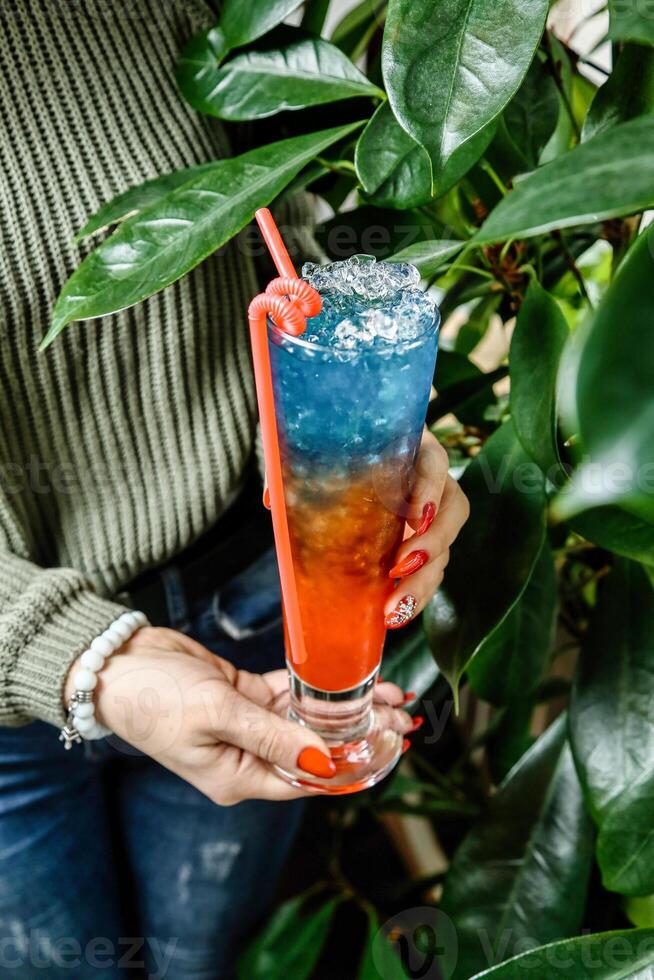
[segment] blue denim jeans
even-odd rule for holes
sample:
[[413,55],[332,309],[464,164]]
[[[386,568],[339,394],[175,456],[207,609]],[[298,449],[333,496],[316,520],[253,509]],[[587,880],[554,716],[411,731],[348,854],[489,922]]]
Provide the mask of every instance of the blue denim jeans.
[[[149,758],[121,748],[110,739],[64,750],[53,727],[37,722],[18,729],[0,729],[0,975],[53,980],[115,980],[119,977],[213,980],[231,977],[241,942],[267,908],[302,814],[302,801],[280,804],[254,800],[223,809]],[[240,667],[259,672],[284,666],[278,578],[272,550],[217,593],[189,608],[175,566],[163,570],[171,623]]]

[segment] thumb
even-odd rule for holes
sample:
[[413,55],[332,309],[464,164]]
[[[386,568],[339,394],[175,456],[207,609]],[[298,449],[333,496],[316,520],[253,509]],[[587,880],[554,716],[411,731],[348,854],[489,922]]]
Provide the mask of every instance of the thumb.
[[331,759],[327,744],[309,728],[287,719],[250,700],[235,689],[231,688],[226,693],[215,732],[222,740],[249,752],[263,760],[277,765],[286,770],[300,769],[315,776],[327,778],[335,774],[336,768]]

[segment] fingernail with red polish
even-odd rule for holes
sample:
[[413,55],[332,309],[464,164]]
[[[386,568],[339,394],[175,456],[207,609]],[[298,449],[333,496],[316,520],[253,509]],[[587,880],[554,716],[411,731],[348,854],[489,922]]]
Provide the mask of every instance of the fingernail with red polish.
[[429,501],[424,506],[422,514],[422,521],[416,531],[417,536],[424,534],[430,527],[436,515],[436,505],[433,501]]
[[312,746],[308,746],[301,751],[297,760],[297,765],[299,769],[314,776],[324,778],[330,778],[334,776],[336,772],[336,767],[331,758],[318,749]]
[[404,703],[407,703],[415,700],[416,698],[416,693],[412,691],[410,691],[405,693],[404,698]]
[[414,732],[418,730],[422,726],[424,722],[424,717],[417,715],[412,719],[412,731]]
[[412,595],[405,595],[399,602],[394,610],[385,617],[385,624],[387,628],[394,629],[400,628],[410,621],[414,616],[417,605],[417,599]]
[[265,486],[263,493],[263,505],[266,509],[270,510],[271,508],[269,488]]
[[409,740],[410,739],[404,738],[403,743],[402,750],[402,754],[406,753],[406,752],[410,747],[411,744]]
[[419,570],[428,560],[429,556],[427,552],[423,550],[417,550],[412,552],[390,570],[388,574],[390,578],[396,579],[405,577]]

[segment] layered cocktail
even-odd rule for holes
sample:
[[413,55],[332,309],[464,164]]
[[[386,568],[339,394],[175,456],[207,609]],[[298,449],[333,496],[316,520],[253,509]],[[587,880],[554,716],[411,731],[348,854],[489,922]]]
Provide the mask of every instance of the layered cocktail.
[[[378,263],[366,255],[322,267],[306,264],[302,276],[322,295],[323,311],[308,321],[306,331],[296,338],[268,323],[268,339],[289,534],[304,645],[298,652],[287,639],[288,664],[291,675],[291,715],[319,730],[331,746],[338,776],[323,783],[326,790],[343,792],[374,783],[394,764],[401,749],[401,737],[376,729],[370,701],[385,638],[384,604],[394,585],[388,575],[403,536],[413,481],[414,464],[422,433],[436,359],[439,315],[432,298],[420,289],[418,270],[407,264]],[[296,780],[322,785],[321,780]]]

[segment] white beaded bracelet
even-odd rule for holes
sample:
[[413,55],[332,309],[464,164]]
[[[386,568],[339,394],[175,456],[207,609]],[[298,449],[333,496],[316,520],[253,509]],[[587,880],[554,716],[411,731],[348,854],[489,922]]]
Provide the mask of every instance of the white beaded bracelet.
[[111,734],[110,730],[100,724],[95,717],[95,705],[93,701],[93,692],[97,684],[97,676],[104,666],[106,659],[122,646],[139,628],[149,625],[147,618],[141,611],[131,611],[121,615],[101,635],[94,639],[80,659],[81,666],[76,670],[72,678],[75,690],[68,704],[66,723],[62,729],[59,738],[64,744],[64,749],[69,750],[73,744],[86,740],[96,740]]

